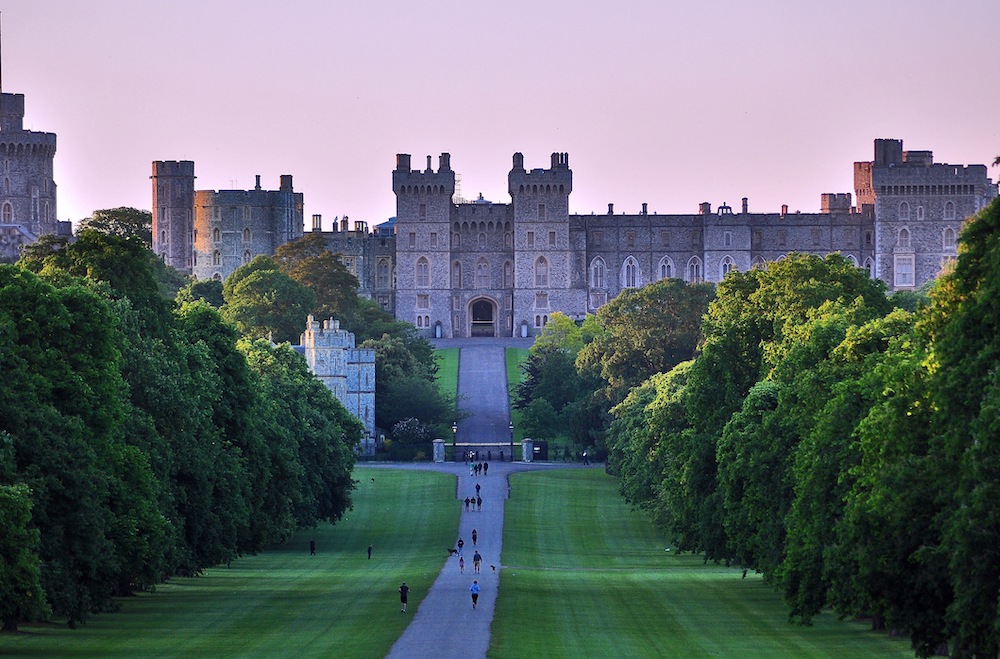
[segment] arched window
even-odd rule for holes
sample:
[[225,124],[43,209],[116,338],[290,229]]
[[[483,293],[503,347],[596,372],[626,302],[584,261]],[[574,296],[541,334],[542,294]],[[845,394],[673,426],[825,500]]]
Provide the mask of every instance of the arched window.
[[421,257],[416,261],[415,276],[415,284],[417,288],[429,288],[430,281],[429,270],[429,262],[425,257]]
[[213,242],[217,242],[221,241],[221,231],[220,229],[216,227],[217,228],[213,228],[212,236]]
[[480,249],[485,249],[487,246],[486,238],[486,234],[482,232],[478,234],[478,243]]
[[251,232],[249,228],[244,228],[243,233],[243,242],[251,242]]
[[452,232],[452,246],[456,248],[461,247],[461,235],[457,232]]
[[379,261],[377,268],[377,288],[384,289],[389,288],[389,268],[388,261],[383,259]]
[[903,228],[899,230],[898,237],[897,246],[901,248],[908,248],[911,246],[910,239],[910,233],[907,228]]
[[160,239],[160,243],[164,245],[167,241],[167,233],[165,230],[161,230]]
[[423,316],[419,315],[418,315],[416,321],[417,319],[416,325],[419,329],[423,327]]
[[753,260],[751,267],[752,269],[763,270],[767,270],[767,263],[764,258],[760,256],[756,256]]
[[622,268],[622,277],[621,284],[623,288],[636,288],[639,284],[639,271],[638,264],[633,257],[629,256],[625,261]]
[[535,262],[534,266],[535,284],[536,287],[547,287],[549,284],[549,268],[547,260],[545,257],[539,257]]
[[955,204],[951,201],[945,202],[944,211],[944,220],[955,220]]
[[508,232],[505,232],[504,237],[504,242],[505,248],[509,248],[512,247],[512,233]]
[[729,272],[735,270],[735,262],[731,257],[727,255],[722,260],[720,266],[720,278],[724,278]]
[[899,212],[898,219],[901,221],[907,221],[910,219],[910,215],[909,204],[905,201],[900,203],[899,208]]
[[687,266],[688,280],[691,283],[701,282],[703,280],[702,267],[702,260],[698,257],[692,257],[689,261]]
[[503,287],[508,288],[512,286],[512,263],[509,261],[505,261],[503,268]]
[[657,270],[658,280],[661,280],[673,277],[673,263],[669,257],[663,257],[659,262]]
[[10,202],[6,202],[3,204],[2,215],[3,220],[5,223],[9,223],[13,222],[13,208]]
[[874,263],[871,258],[867,258],[864,263],[864,269],[866,273],[869,278],[874,278]]
[[921,222],[924,218],[924,207],[922,206],[918,206],[916,210],[916,219]]
[[606,270],[606,264],[600,257],[593,259],[591,266],[591,287],[593,288],[602,289],[606,287],[606,282],[605,278]]
[[461,265],[459,261],[454,261],[452,267],[452,272],[451,287],[454,289],[461,288]]
[[250,250],[245,250],[243,254],[243,257],[242,262],[244,265],[249,264],[252,259],[252,256]]
[[214,250],[212,258],[212,265],[217,266],[221,265],[221,252],[218,250]]
[[482,289],[489,288],[489,281],[490,267],[486,259],[479,259],[476,266],[476,288]]
[[222,281],[222,278],[221,273],[217,272],[213,274],[213,279],[217,281]]
[[955,233],[954,229],[949,227],[944,230],[943,235],[943,247],[946,249],[954,249],[956,245],[956,240]]

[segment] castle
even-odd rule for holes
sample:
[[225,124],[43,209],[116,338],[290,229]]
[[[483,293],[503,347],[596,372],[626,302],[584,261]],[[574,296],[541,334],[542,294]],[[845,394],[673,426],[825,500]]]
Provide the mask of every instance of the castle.
[[[728,271],[762,267],[795,251],[823,255],[838,252],[895,291],[915,289],[936,277],[957,254],[957,237],[964,219],[975,214],[998,194],[985,165],[935,164],[931,151],[904,151],[901,139],[877,139],[874,160],[854,163],[855,204],[850,193],[822,193],[820,213],[751,213],[746,197],[738,210],[724,204],[714,210],[706,201],[692,215],[651,215],[644,203],[639,214],[618,214],[610,203],[606,214],[577,215],[568,213],[573,181],[567,153],[552,153],[549,168],[525,169],[523,154],[515,153],[507,181],[511,203],[456,200],[456,176],[447,153],[441,154],[436,171],[428,155],[426,169],[413,169],[410,154],[398,154],[391,179],[398,206],[395,221],[371,230],[361,221],[350,227],[347,219],[322,233],[320,216],[314,214],[312,230],[321,232],[327,245],[360,281],[360,293],[414,326],[426,337],[534,336],[557,310],[577,320],[596,311],[623,290],[673,276],[691,282],[720,281]],[[193,162],[155,162],[154,167],[154,250],[176,267],[201,277],[221,279],[259,253],[271,254],[279,244],[302,236],[302,196],[291,189],[291,177],[283,177],[279,192],[248,191],[194,192]]]
[[306,328],[300,339],[300,345],[295,347],[305,358],[311,372],[329,388],[346,409],[363,423],[365,430],[360,453],[370,456],[374,455],[376,442],[375,429],[375,350],[356,348],[354,334],[340,328],[339,321],[331,318],[321,324],[310,315],[307,321]]
[[56,134],[23,129],[25,103],[23,94],[0,93],[0,262],[13,262],[19,258],[22,247],[32,243],[44,234],[71,235],[71,222],[59,222],[56,218],[56,185],[53,179],[53,164],[56,147]]

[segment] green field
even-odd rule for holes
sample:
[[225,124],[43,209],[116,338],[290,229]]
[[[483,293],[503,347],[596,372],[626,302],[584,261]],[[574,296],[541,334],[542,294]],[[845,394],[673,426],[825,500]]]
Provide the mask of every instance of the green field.
[[[455,477],[438,473],[357,468],[355,506],[340,523],[300,533],[285,546],[234,561],[231,568],[213,568],[200,577],[174,580],[151,593],[123,600],[121,612],[96,616],[76,630],[69,630],[65,625],[23,626],[21,633],[0,635],[0,655],[80,657],[101,656],[303,657],[308,656],[383,657],[401,634],[444,564],[441,548],[450,545],[457,534],[458,518],[454,503]],[[397,588],[404,579],[411,586],[409,615],[399,614]],[[308,556],[308,539],[317,541],[317,556]],[[374,544],[373,560],[367,560],[367,544]]]
[[435,350],[435,357],[439,369],[437,381],[441,391],[448,395],[457,396],[459,360],[459,348],[445,348]]
[[861,657],[914,656],[907,641],[871,632],[864,623],[839,621],[831,613],[818,616],[810,628],[791,624],[778,595],[753,575],[743,579],[741,570],[704,564],[700,557],[664,551],[669,545],[643,513],[631,510],[616,493],[614,479],[597,470],[570,470],[515,475],[512,479],[512,496],[505,508],[503,568],[489,657]]
[[[514,389],[521,381],[521,373],[520,366],[528,357],[530,349],[524,348],[506,347],[505,352],[506,366],[508,382],[508,389],[511,393],[512,399]],[[525,438],[521,425],[521,412],[511,407],[511,411],[512,421],[515,427],[514,441],[519,441]]]

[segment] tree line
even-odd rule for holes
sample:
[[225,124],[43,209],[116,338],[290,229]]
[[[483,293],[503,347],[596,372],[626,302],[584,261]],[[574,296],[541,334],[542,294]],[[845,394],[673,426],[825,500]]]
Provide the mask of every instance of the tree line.
[[[287,540],[295,529],[338,520],[350,506],[351,475],[363,427],[308,370],[304,360],[285,341],[298,338],[308,313],[338,315],[348,329],[365,328],[361,335],[398,374],[376,381],[391,399],[408,376],[432,383],[436,369],[431,346],[369,301],[357,297],[357,282],[335,257],[309,241],[287,246],[283,253],[251,263],[226,282],[193,282],[167,267],[148,248],[148,213],[114,208],[84,222],[74,241],[45,238],[26,249],[17,265],[0,265],[0,476],[0,614],[5,629],[15,629],[20,622],[54,616],[75,625],[94,613],[115,609],[115,597],[149,589],[174,575],[195,575],[206,568]],[[394,411],[382,408],[382,418],[392,422]],[[439,409],[455,402],[435,399]]]
[[918,656],[996,657],[1000,649],[1000,413],[1000,202],[996,201],[965,225],[956,262],[926,291],[886,294],[885,287],[841,256],[792,255],[763,269],[731,273],[713,290],[670,279],[624,293],[579,326],[556,315],[533,346],[515,400],[531,429],[544,429],[546,415],[580,444],[603,446],[624,498],[648,511],[678,549],[758,573],[784,596],[791,620],[805,624],[826,608],[844,617],[871,618],[873,628],[908,635]]

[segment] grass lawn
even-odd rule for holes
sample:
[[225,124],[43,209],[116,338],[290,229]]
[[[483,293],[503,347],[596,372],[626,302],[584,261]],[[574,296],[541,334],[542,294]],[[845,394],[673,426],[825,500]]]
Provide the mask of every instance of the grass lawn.
[[[520,366],[528,357],[530,350],[526,348],[506,347],[505,354],[509,396],[513,403],[514,389],[522,380]],[[521,441],[524,437],[521,421],[521,413],[511,405],[511,411],[512,421],[515,427],[514,441]]]
[[907,641],[871,632],[865,623],[839,621],[831,613],[818,616],[810,628],[791,624],[778,594],[753,575],[743,579],[741,570],[704,564],[699,556],[667,552],[668,541],[650,525],[646,514],[631,510],[616,493],[616,481],[599,470],[570,470],[515,475],[512,479],[512,497],[505,506],[503,569],[489,657],[828,657],[913,657]]
[[435,357],[439,368],[437,381],[439,387],[445,394],[453,396],[457,395],[458,374],[459,364],[459,348],[446,348],[435,350]]
[[[401,634],[444,564],[441,548],[452,543],[457,533],[458,518],[454,504],[455,482],[452,476],[427,472],[357,468],[354,476],[360,481],[354,495],[355,506],[340,523],[298,533],[288,545],[234,561],[231,568],[213,568],[200,577],[175,579],[151,593],[123,600],[121,612],[94,617],[74,631],[64,625],[22,626],[20,634],[0,634],[0,656],[132,656],[383,657]],[[411,588],[408,615],[399,614],[397,587],[404,579]],[[317,556],[309,556],[308,539],[316,538]],[[367,560],[367,544],[374,544],[373,559]]]

